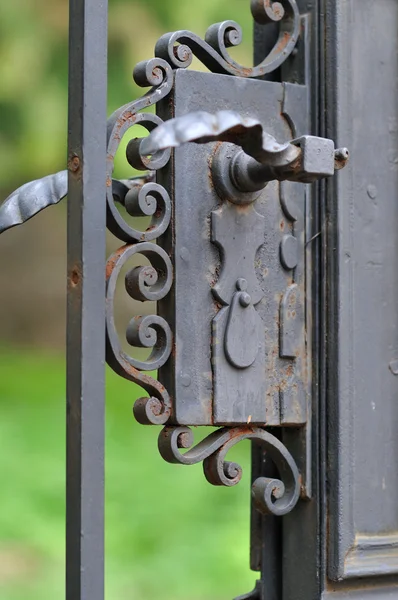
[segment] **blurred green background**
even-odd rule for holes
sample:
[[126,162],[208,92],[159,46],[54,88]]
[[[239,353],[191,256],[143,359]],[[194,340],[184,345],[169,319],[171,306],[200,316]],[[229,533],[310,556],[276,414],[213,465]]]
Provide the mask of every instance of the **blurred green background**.
[[[63,597],[64,577],[65,409],[65,269],[66,257],[65,204],[60,203],[22,227],[6,232],[0,239],[0,596],[2,600],[50,600]],[[230,455],[243,464],[245,474],[242,483],[233,489],[214,488],[205,482],[200,466],[187,468],[165,464],[157,453],[157,428],[145,428],[134,422],[130,409],[139,392],[133,385],[107,372],[106,531],[106,598],[113,600],[227,600],[252,588],[256,574],[249,572],[249,448],[244,445]],[[0,3],[0,201],[23,182],[65,168],[66,144],[68,0],[15,0]],[[243,64],[251,64],[251,18],[248,0],[201,0],[195,3],[179,0],[110,0],[109,33],[109,112],[143,93],[132,83],[131,72],[136,62],[152,57],[155,41],[164,32],[177,29],[191,29],[202,36],[210,23],[234,18],[243,26],[245,42],[233,52]],[[124,299],[120,308],[121,320],[135,313],[131,301]],[[131,176],[126,162],[119,158],[118,175]],[[110,250],[116,243],[109,239]]]

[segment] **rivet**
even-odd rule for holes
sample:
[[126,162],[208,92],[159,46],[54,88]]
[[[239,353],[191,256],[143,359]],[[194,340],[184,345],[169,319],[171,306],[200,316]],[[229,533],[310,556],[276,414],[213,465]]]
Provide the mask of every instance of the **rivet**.
[[248,293],[244,292],[240,294],[239,301],[241,305],[243,308],[247,308],[251,303],[251,297]]
[[189,387],[191,384],[191,379],[190,375],[185,373],[186,374],[181,374],[180,378],[181,384],[185,387]]
[[240,291],[246,291],[247,289],[247,284],[248,286],[247,280],[243,278],[239,278],[236,282],[236,289]]

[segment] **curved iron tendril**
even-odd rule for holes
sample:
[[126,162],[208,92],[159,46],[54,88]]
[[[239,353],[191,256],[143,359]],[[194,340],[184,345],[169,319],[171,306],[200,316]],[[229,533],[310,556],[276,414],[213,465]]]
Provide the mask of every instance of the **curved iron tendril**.
[[[140,111],[155,104],[170,93],[174,80],[173,73],[169,64],[161,59],[155,58],[137,64],[134,70],[133,76],[136,83],[142,87],[151,86],[153,87],[142,97],[122,107],[113,113],[107,122],[107,227],[119,239],[128,243],[153,240],[160,236],[167,228],[170,221],[171,207],[169,196],[166,191],[155,184],[151,187],[145,186],[139,193],[124,191],[120,186],[116,189],[112,182],[115,156],[123,136],[133,125],[141,125],[150,132],[163,122],[159,117],[150,113],[140,113]],[[170,157],[170,150],[162,151],[149,158],[139,156],[138,150],[140,139],[130,141],[127,150],[127,157],[131,165],[140,170],[154,171],[165,166]],[[115,198],[125,205],[127,210],[132,216],[143,215],[150,215],[154,217],[146,232],[142,232],[130,227],[115,206]]]
[[[137,84],[143,87],[150,85],[154,86],[144,96],[120,108],[108,119],[107,132],[108,139],[107,154],[107,227],[115,236],[129,245],[120,248],[109,260],[107,266],[107,307],[106,311],[107,333],[107,363],[121,376],[140,385],[149,394],[149,398],[139,398],[134,405],[134,417],[142,424],[164,425],[171,415],[171,401],[167,390],[155,379],[141,371],[156,370],[166,362],[171,352],[171,330],[166,321],[156,315],[132,318],[127,330],[127,341],[133,346],[154,348],[147,362],[139,361],[123,352],[115,326],[113,306],[117,280],[124,263],[135,254],[142,254],[150,260],[152,267],[137,267],[127,273],[125,282],[126,290],[132,298],[142,301],[150,300],[157,301],[165,297],[170,290],[172,282],[172,265],[169,257],[159,246],[150,243],[165,232],[170,222],[171,214],[171,203],[167,190],[153,181],[129,190],[121,186],[111,185],[115,156],[123,136],[129,128],[138,123],[150,132],[163,122],[158,116],[148,113],[139,113],[143,109],[155,104],[170,93],[174,82],[173,72],[169,64],[161,59],[155,58],[138,64],[135,68],[133,76]],[[127,150],[127,157],[131,165],[137,169],[154,171],[165,166],[170,157],[170,150],[157,153],[149,158],[139,156],[139,139],[130,141]],[[121,202],[131,216],[152,216],[151,225],[142,233],[128,224],[116,208],[115,201]]]
[[68,185],[68,172],[65,170],[25,184],[13,192],[3,203],[0,207],[0,234],[5,231],[13,227],[21,224],[27,221],[47,207],[58,203],[67,195]]
[[[134,71],[134,78],[137,84],[143,86],[154,86],[143,97],[126,105],[111,115],[107,122],[108,142],[107,169],[107,191],[109,228],[123,241],[154,239],[155,235],[149,236],[144,232],[139,232],[129,227],[127,223],[123,221],[114,205],[113,194],[122,202],[130,187],[129,182],[119,182],[112,179],[115,155],[123,135],[133,124],[140,123],[150,131],[163,122],[157,116],[149,114],[138,114],[139,111],[156,103],[171,91],[174,79],[171,67],[164,61],[158,58],[154,58],[137,64]],[[65,170],[25,184],[12,193],[3,203],[0,207],[0,234],[10,228],[25,222],[49,206],[58,203],[67,195],[68,185],[68,171]],[[139,168],[150,171],[160,168],[167,162],[170,156],[170,151],[165,151],[149,160],[143,159]],[[165,212],[163,221],[167,221],[167,199],[160,198],[160,209]],[[156,222],[156,231],[166,227],[165,223]]]
[[[255,480],[252,486],[252,495],[256,509],[265,514],[273,514],[279,516],[286,514],[292,510],[298,501],[300,493],[299,473],[295,461],[282,442],[270,433],[260,427],[246,427],[223,428],[214,432],[192,448],[193,440],[193,434],[191,429],[187,427],[165,427],[160,434],[158,444],[160,454],[167,462],[188,465],[196,464],[203,461],[204,472],[207,479],[213,485],[233,486],[239,482],[242,476],[242,468],[238,464],[225,461],[226,455],[230,449],[244,439],[254,440],[261,443],[269,454],[277,468],[281,479],[273,479],[262,477]],[[186,453],[182,453],[180,449],[188,449]]]
[[156,380],[140,371],[153,371],[163,366],[171,354],[171,329],[163,318],[155,315],[134,317],[129,324],[126,336],[129,343],[136,347],[152,348],[152,353],[146,361],[141,361],[130,356],[122,350],[114,319],[114,299],[117,281],[122,268],[133,255],[140,254],[148,258],[152,266],[136,267],[127,273],[125,282],[126,290],[132,298],[142,301],[148,300],[157,301],[166,296],[170,290],[172,282],[172,265],[169,257],[163,249],[149,241],[124,246],[111,256],[107,263],[106,310],[106,361],[117,374],[138,384],[149,393],[150,398],[141,398],[135,403],[134,412],[136,418],[140,423],[162,425],[166,423],[170,415],[171,409],[170,397],[164,387]]
[[276,3],[269,0],[252,0],[251,5],[252,14],[255,21],[261,24],[272,22],[279,22],[279,34],[277,42],[272,50],[259,65],[252,67],[244,67],[233,60],[227,49],[240,44],[242,40],[242,30],[238,23],[230,20],[214,24],[207,30],[204,40],[189,30],[181,30],[163,35],[158,41],[155,47],[155,55],[167,61],[174,68],[189,68],[194,55],[212,72],[250,78],[261,77],[277,69],[290,55],[294,49],[298,40],[300,25],[300,17],[297,5],[295,0],[282,0]]

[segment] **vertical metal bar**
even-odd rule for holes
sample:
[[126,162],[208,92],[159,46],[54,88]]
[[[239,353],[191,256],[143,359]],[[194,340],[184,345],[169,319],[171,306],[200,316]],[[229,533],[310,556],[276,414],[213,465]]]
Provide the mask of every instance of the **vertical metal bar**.
[[[282,596],[282,523],[280,518],[272,515],[261,515],[252,504],[251,511],[251,549],[250,566],[253,571],[261,571],[261,583],[258,587],[258,600],[279,600]],[[267,477],[271,478],[278,477],[277,470],[262,446],[254,442],[252,446],[252,482],[259,477]],[[279,435],[275,429],[271,433]]]
[[[250,566],[252,570],[261,572],[261,581],[257,585],[257,594],[258,600],[276,600],[282,597],[282,528],[280,517],[269,515],[265,516],[260,514],[252,503],[251,508],[251,532],[250,555]],[[273,24],[261,25],[255,22],[254,27],[254,64],[258,64],[266,56],[270,53],[278,38],[279,24]],[[259,477],[267,477],[274,478],[277,474],[275,468],[261,445],[252,442],[252,482]],[[279,69],[263,78],[269,81],[280,81],[282,71]],[[277,436],[281,435],[274,429],[272,433]]]
[[104,596],[104,458],[105,298],[105,238],[106,216],[105,206],[107,56],[107,0],[70,0],[68,157],[69,179],[68,210],[68,288],[67,331],[67,455],[66,526],[66,600],[102,600]]

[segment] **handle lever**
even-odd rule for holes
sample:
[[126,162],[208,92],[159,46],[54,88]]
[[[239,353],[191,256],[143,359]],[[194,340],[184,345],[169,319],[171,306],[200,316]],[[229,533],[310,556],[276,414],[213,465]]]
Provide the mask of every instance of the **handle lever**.
[[271,180],[289,180],[309,183],[325,177],[332,176],[336,170],[343,168],[348,163],[349,153],[346,148],[336,149],[332,140],[313,136],[303,136],[293,141],[281,144],[263,128],[261,122],[256,119],[242,117],[238,112],[226,110],[212,114],[202,111],[194,112],[165,122],[152,131],[150,135],[141,141],[139,151],[142,156],[150,155],[167,148],[177,147],[188,142],[194,142],[200,144],[217,141],[228,142],[240,147],[243,151],[237,152],[232,161],[230,174],[233,184],[241,191],[246,192],[260,190]]
[[[67,194],[68,190],[68,171],[65,170],[25,184],[12,193],[0,206],[0,234],[13,227],[24,223],[43,210],[52,205],[58,204]],[[153,172],[149,172],[145,177],[141,176],[126,180],[112,180],[112,189],[115,200],[123,204],[127,192],[132,188],[153,180]]]

